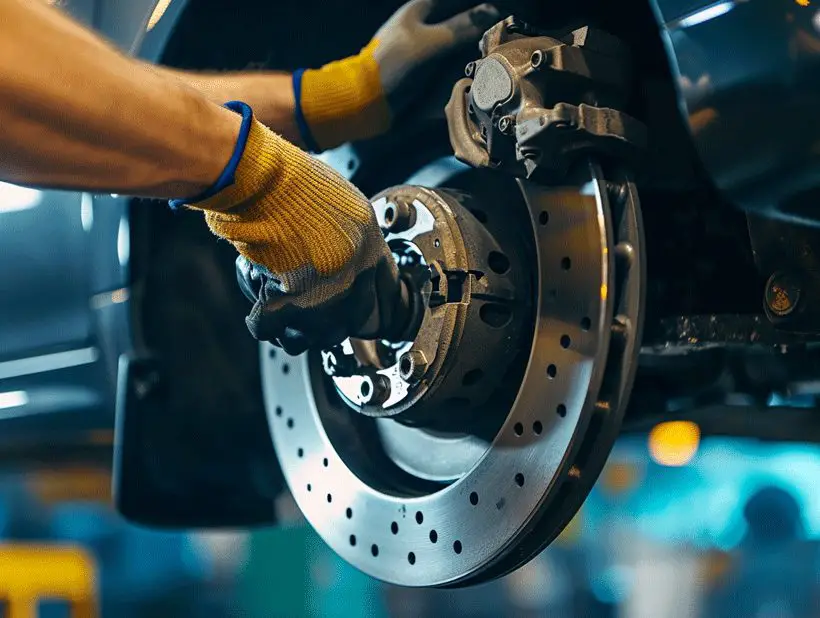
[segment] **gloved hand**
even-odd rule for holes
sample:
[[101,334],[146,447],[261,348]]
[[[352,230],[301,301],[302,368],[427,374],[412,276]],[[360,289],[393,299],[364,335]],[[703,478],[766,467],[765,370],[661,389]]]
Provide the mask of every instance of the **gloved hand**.
[[436,23],[427,23],[428,18],[471,5],[475,0],[412,0],[403,6],[381,27],[367,46],[357,55],[314,69],[295,71],[293,80],[297,111],[297,122],[305,144],[316,152],[353,140],[368,138],[384,133],[404,110],[429,93],[428,79],[448,56],[467,45],[476,45],[484,31],[501,19],[498,10],[490,3],[481,4]]
[[293,355],[315,346],[329,347],[351,336],[366,338],[398,338],[406,325],[406,304],[407,292],[378,224],[371,204],[358,190],[334,170],[277,135],[253,118],[250,108],[241,102],[226,105],[244,116],[234,156],[216,186],[187,206],[204,211],[210,230],[233,244],[240,254],[236,269],[242,291],[255,303],[245,322],[255,338],[275,342]]

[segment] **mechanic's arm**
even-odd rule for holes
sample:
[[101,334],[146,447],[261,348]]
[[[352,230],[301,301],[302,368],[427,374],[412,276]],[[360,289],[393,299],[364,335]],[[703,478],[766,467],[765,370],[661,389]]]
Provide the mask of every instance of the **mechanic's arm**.
[[132,60],[52,7],[24,0],[2,0],[0,8],[0,180],[30,185],[114,192],[133,195],[165,197],[185,197],[202,193],[219,177],[234,148],[241,121],[240,116],[207,100],[201,93],[170,76],[163,76]]
[[227,101],[240,100],[251,106],[256,117],[264,124],[298,146],[306,147],[296,120],[296,99],[293,86],[293,77],[290,73],[269,71],[228,73],[216,73],[185,71],[156,66],[154,69],[167,76],[173,76],[199,91],[211,101],[220,105]]
[[[0,179],[21,184],[177,198],[176,204],[204,211],[209,229],[232,244],[240,254],[240,285],[256,303],[246,322],[256,338],[276,341],[293,353],[311,346],[337,343],[349,336],[398,338],[397,305],[402,290],[395,265],[367,198],[337,173],[265,126],[246,103],[232,102],[227,110],[211,102],[238,95],[253,100],[255,93],[234,91],[235,80],[227,90],[194,87],[177,76],[128,58],[55,9],[27,0],[2,0],[0,12]],[[437,0],[413,0],[399,10],[360,54],[317,69],[294,74],[293,103],[269,103],[268,120],[294,113],[303,143],[315,150],[384,131],[413,91],[420,95],[418,72],[463,43],[475,41],[498,13],[486,5],[433,25],[425,23]],[[264,96],[254,103],[265,109]]]
[[[178,77],[217,103],[232,100],[241,100],[250,104],[259,120],[295,144],[313,151],[328,149],[345,142],[372,137],[388,131],[393,120],[407,108],[430,96],[429,81],[448,54],[466,46],[475,46],[483,31],[498,20],[500,14],[492,4],[475,5],[475,0],[414,0],[401,7],[358,54],[316,69],[299,70],[292,74],[277,72],[202,73],[157,67],[160,72]],[[442,15],[443,20],[432,24],[429,19],[446,11],[452,16]]]

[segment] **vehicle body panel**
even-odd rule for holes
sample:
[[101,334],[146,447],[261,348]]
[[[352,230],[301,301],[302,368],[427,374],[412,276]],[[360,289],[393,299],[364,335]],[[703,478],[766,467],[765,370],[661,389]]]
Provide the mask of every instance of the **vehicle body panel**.
[[820,184],[820,123],[816,118],[820,105],[820,13],[807,2],[768,2],[764,0],[694,2],[690,0],[654,0],[680,97],[682,110],[701,161],[714,183],[734,205],[807,221],[817,218],[813,199],[806,199]]
[[[74,431],[73,440],[84,440],[90,431],[113,430],[118,359],[133,348],[128,282],[130,251],[129,200],[125,197],[50,190],[41,191],[0,183],[0,300],[0,418],[5,422],[0,446],[18,445],[32,435],[63,436]],[[96,0],[63,0],[58,5],[78,21],[94,27],[124,51],[156,60],[184,2],[173,2],[148,38],[144,30],[156,0],[127,0],[111,2]]]

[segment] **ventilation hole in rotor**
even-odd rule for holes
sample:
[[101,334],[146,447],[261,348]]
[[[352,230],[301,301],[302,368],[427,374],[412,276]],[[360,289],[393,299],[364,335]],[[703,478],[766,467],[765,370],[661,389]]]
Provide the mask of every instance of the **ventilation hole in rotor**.
[[589,331],[591,327],[591,319],[588,317],[583,317],[580,323],[581,329],[585,331]]
[[394,535],[398,534],[399,528],[398,524],[395,521],[391,523],[391,531]]
[[271,348],[269,351],[269,358],[274,359],[276,358],[276,349],[271,347]]
[[550,364],[547,368],[547,373],[548,377],[552,379],[556,377],[557,373],[557,369],[556,365],[552,364]]
[[417,511],[415,515],[415,519],[417,523],[417,524],[421,525],[423,523],[424,519],[423,513],[421,511]]
[[289,363],[288,365],[287,363],[282,365],[282,370],[283,374],[287,375],[289,373],[290,369]]
[[292,429],[294,426],[294,421],[292,418],[288,418],[286,424],[289,429]]
[[540,435],[541,434],[543,430],[543,426],[541,422],[536,420],[533,424],[533,431],[536,435]]
[[488,265],[492,271],[498,274],[506,274],[510,269],[510,262],[505,254],[495,251],[491,251],[488,256]]
[[556,409],[556,411],[559,416],[563,418],[565,417],[567,413],[567,409],[565,405],[563,404],[559,404]]
[[332,496],[329,492],[326,497],[328,503],[332,503]]
[[377,557],[379,554],[379,549],[378,545],[374,544],[372,545],[371,546],[371,553],[373,557]]
[[445,399],[444,406],[454,409],[463,409],[469,407],[470,403],[470,400],[466,398],[456,397]]
[[561,268],[566,271],[566,270],[570,270],[571,266],[571,259],[568,257],[564,257],[561,261]]
[[483,378],[484,374],[481,369],[474,369],[469,371],[463,376],[462,381],[463,386],[471,386],[476,384]]
[[370,395],[370,391],[371,387],[369,382],[366,380],[361,383],[360,390],[361,395],[366,398]]
[[275,409],[275,412],[276,416],[281,416],[283,412],[283,410],[281,406],[277,406]]
[[323,461],[323,466],[327,468],[329,466],[329,462],[327,458],[324,458]]
[[539,215],[538,219],[540,224],[542,225],[546,225],[549,221],[549,213],[546,211],[542,211]]
[[298,448],[297,452],[297,456],[300,458],[302,458],[304,454],[304,450],[302,448]]
[[459,540],[456,540],[453,544],[453,549],[456,554],[461,554],[463,549],[462,544]]
[[312,491],[312,486],[309,482],[306,487],[307,491],[310,492]]
[[524,432],[523,425],[520,423],[516,423],[513,428],[516,435],[519,436],[523,435],[523,430]]
[[507,325],[512,320],[512,310],[508,307],[504,305],[496,303],[484,303],[479,310],[479,316],[482,321],[492,328],[501,328]]
[[429,536],[430,542],[434,544],[437,543],[438,537],[437,531],[433,529],[431,530],[430,531]]
[[412,552],[410,552],[407,557],[409,564],[414,565],[416,561],[416,557],[414,553]]
[[478,492],[472,492],[469,497],[470,502],[473,506],[477,505],[479,501],[479,497],[477,493]]
[[560,344],[562,348],[567,349],[570,347],[571,343],[571,338],[567,335],[565,334],[561,336],[560,340]]
[[514,478],[515,482],[519,487],[523,487],[525,480],[524,475],[521,473],[517,473]]
[[351,546],[355,546],[356,544],[356,536],[352,534],[349,537],[349,542]]
[[471,214],[481,223],[483,224],[487,223],[488,218],[486,213],[484,211],[477,209],[470,209]]
[[347,519],[352,519],[353,513],[352,509],[348,507],[345,512]]

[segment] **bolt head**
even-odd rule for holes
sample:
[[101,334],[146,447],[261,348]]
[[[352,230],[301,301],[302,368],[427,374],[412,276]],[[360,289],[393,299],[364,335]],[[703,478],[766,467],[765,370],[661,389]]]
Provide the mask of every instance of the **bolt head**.
[[390,397],[391,389],[390,381],[386,376],[379,374],[371,376],[365,376],[362,382],[360,389],[361,401],[362,405],[379,405],[385,402]]
[[789,275],[784,273],[774,273],[769,279],[766,285],[765,296],[766,307],[774,316],[781,317],[785,317],[789,315],[797,308],[801,295],[801,290],[798,282],[795,277]]
[[416,211],[414,206],[402,200],[395,200],[388,203],[385,208],[383,215],[385,230],[390,233],[394,234],[403,232],[409,229],[415,225],[416,219]]
[[428,367],[428,362],[424,353],[419,350],[412,350],[402,355],[399,360],[399,373],[401,378],[406,381],[416,381],[422,378],[427,371]]
[[536,69],[540,67],[544,62],[544,55],[541,50],[537,50],[532,53],[530,61],[532,68]]

